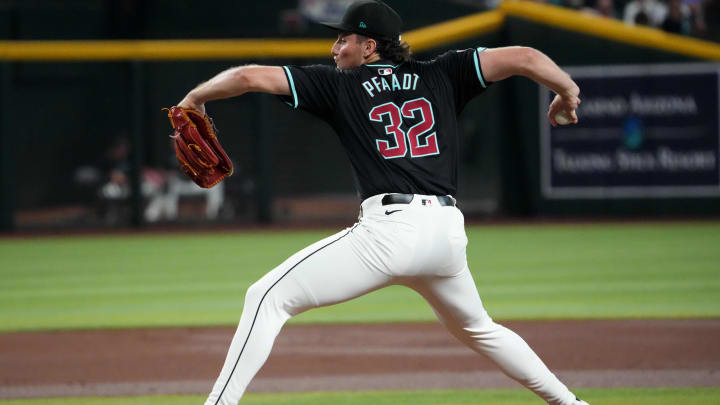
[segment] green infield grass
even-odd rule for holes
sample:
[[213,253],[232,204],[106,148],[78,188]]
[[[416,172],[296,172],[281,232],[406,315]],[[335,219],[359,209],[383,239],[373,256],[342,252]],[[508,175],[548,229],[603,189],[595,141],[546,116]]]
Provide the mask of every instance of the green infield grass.
[[[437,405],[540,405],[545,403],[528,391],[518,390],[465,390],[461,391],[382,391],[297,393],[285,394],[247,394],[240,403],[246,405]],[[591,389],[579,390],[578,394],[592,405],[710,405],[720,403],[720,388],[666,388],[644,389]],[[201,405],[206,398],[202,396],[146,396],[144,397],[98,398],[71,398],[8,400],[0,402],[6,405],[144,405]]]
[[[253,232],[74,237],[47,237],[0,240],[0,331],[84,328],[121,328],[155,326],[235,325],[241,313],[245,288],[297,250],[335,231]],[[491,315],[497,319],[678,318],[720,316],[720,222],[692,223],[498,226],[469,226],[468,261],[483,301]],[[295,318],[290,322],[377,322],[434,320],[434,316],[428,305],[409,288],[391,287],[336,306],[311,310]],[[332,272],[342,274],[342,262]]]

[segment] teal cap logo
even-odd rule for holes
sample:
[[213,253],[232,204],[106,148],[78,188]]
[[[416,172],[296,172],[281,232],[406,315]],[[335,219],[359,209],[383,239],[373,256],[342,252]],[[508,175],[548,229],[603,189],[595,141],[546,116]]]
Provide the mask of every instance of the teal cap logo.
[[365,29],[367,28],[366,24],[362,21],[359,23],[359,27]]

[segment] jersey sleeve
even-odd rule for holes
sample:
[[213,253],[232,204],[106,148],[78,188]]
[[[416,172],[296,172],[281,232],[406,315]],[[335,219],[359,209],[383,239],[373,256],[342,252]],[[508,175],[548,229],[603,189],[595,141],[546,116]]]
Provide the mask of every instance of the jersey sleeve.
[[457,109],[462,110],[466,103],[476,96],[482,93],[491,83],[486,81],[482,73],[479,57],[479,53],[487,49],[483,47],[460,50],[455,50],[447,52],[437,57],[433,62],[439,66],[448,76],[452,84],[455,95]]
[[298,108],[303,109],[321,117],[330,117],[333,113],[334,107],[337,103],[339,74],[336,68],[326,65],[311,65],[307,66],[283,66],[287,78],[291,93],[289,96],[281,96],[281,99],[293,108]]

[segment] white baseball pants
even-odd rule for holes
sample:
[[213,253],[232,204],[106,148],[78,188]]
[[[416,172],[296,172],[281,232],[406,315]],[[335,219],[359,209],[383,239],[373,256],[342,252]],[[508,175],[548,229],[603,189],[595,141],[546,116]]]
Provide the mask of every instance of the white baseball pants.
[[366,199],[362,204],[361,218],[354,226],[318,242],[298,252],[253,284],[247,291],[242,315],[221,372],[205,405],[236,405],[252,379],[268,358],[275,339],[283,325],[291,317],[312,308],[340,303],[389,285],[405,285],[422,295],[449,331],[463,343],[494,361],[503,372],[537,394],[550,404],[567,405],[575,403],[575,396],[548,369],[521,337],[503,326],[494,323],[484,308],[467,265],[465,251],[467,243],[463,214],[454,206],[440,206],[436,197],[416,195],[410,204],[381,205],[382,194]]

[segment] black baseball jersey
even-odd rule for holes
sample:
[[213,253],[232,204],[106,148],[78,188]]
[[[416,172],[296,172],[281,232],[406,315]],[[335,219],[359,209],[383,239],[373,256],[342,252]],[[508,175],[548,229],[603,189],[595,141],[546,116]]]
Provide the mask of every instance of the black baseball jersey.
[[362,199],[382,193],[408,193],[432,195],[455,195],[457,187],[457,171],[459,143],[457,117],[469,100],[481,93],[489,84],[483,78],[478,55],[485,47],[447,52],[430,61],[410,61],[395,65],[383,60],[346,70],[326,65],[288,66],[284,68],[292,94],[281,98],[292,107],[306,110],[329,123],[337,133],[351,163],[359,194]]

